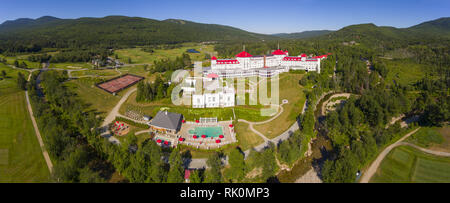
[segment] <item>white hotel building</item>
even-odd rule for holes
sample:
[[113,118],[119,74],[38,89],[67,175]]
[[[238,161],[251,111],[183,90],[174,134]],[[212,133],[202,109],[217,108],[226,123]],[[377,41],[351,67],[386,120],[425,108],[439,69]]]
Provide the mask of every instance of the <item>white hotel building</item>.
[[[236,101],[235,97],[236,93],[234,87],[222,86],[224,78],[250,77],[252,76],[267,77],[271,77],[290,70],[295,70],[316,71],[320,73],[320,64],[321,60],[327,58],[328,55],[309,57],[305,54],[291,57],[288,52],[279,49],[274,51],[271,55],[254,56],[244,51],[237,55],[235,59],[217,59],[214,55],[211,59],[211,68],[205,68],[203,77],[196,78],[192,77],[184,79],[185,85],[183,88],[184,93],[192,95],[192,108],[216,108],[231,107],[235,106]],[[200,90],[196,91],[198,81],[204,85]]]
[[[192,96],[192,108],[218,108],[231,107],[235,106],[235,88],[227,86],[223,86],[223,81],[215,74],[209,74],[208,76],[199,78],[189,77],[184,80],[185,84],[182,88],[184,92]],[[201,82],[203,86],[198,92],[196,90],[198,86],[195,85],[199,82]]]
[[280,73],[289,71],[290,70],[295,70],[316,71],[320,73],[320,64],[321,60],[327,58],[328,55],[309,57],[305,54],[298,56],[289,56],[289,52],[278,49],[270,55],[254,56],[244,51],[238,54],[235,59],[217,59],[216,57],[212,57],[211,62],[211,69],[206,71],[205,72],[205,76],[212,73],[217,75],[222,78],[247,77],[252,76],[271,77]]

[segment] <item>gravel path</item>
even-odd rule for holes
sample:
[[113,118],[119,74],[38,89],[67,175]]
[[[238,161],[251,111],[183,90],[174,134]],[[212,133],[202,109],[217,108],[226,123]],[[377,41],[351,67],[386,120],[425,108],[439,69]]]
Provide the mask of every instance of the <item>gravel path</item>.
[[318,176],[316,172],[312,167],[307,173],[295,181],[295,183],[322,183],[322,181]]
[[47,165],[50,172],[51,173],[52,173],[53,165],[50,158],[48,153],[46,149],[45,148],[44,143],[38,128],[33,112],[29,99],[28,91],[25,92],[25,93],[27,104],[28,109],[32,123],[34,127],[35,133],[42,151],[43,155]]

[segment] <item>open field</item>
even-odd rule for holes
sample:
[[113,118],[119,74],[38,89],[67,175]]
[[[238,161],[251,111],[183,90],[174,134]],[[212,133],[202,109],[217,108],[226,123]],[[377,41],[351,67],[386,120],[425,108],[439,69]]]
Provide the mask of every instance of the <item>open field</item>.
[[84,70],[74,71],[71,73],[72,77],[82,77],[89,76],[93,77],[104,76],[110,76],[115,77],[120,75],[120,73],[115,70],[111,69],[107,69],[109,70]]
[[158,49],[154,49],[154,53],[151,53],[143,51],[142,48],[135,48],[127,49],[115,50],[115,54],[117,54],[120,60],[128,64],[128,58],[131,58],[133,64],[153,64],[154,60],[169,59],[174,59],[179,56],[180,56],[184,53],[189,49],[195,49],[201,53],[188,53],[190,56],[192,61],[201,61],[205,60],[205,53],[213,52],[213,46],[209,45],[204,47],[191,43],[187,43],[189,44],[184,44],[184,46],[180,48],[170,49],[166,50]]
[[75,63],[50,63],[50,64],[49,68],[53,68],[66,69],[70,70],[83,69],[91,69],[94,67],[91,64],[87,63],[79,63],[73,62]]
[[371,182],[413,182],[418,183],[441,182],[450,183],[450,158],[446,157],[440,157],[424,153],[418,150],[408,146],[400,146],[391,151],[387,157],[383,161],[374,176],[372,177]]
[[1,55],[0,56],[1,58],[5,58],[7,60],[7,64],[14,64],[14,62],[16,59],[19,63],[20,65],[23,61],[24,62],[27,64],[27,68],[32,69],[39,68],[40,66],[41,65],[37,62],[32,62],[27,60],[27,57],[30,55],[18,55],[14,57],[9,57]]
[[405,60],[383,60],[386,64],[386,65],[389,70],[389,72],[386,78],[386,82],[392,84],[394,79],[397,83],[405,85],[407,84],[411,84],[421,79],[424,75],[425,70],[426,66]]
[[98,82],[93,79],[89,78],[80,78],[82,79],[72,80],[66,83],[69,87],[73,88],[80,98],[85,102],[90,105],[89,109],[94,110],[100,112],[102,116],[106,116],[109,111],[115,106],[120,99],[120,92],[118,96],[114,96],[95,86],[96,82]]
[[285,73],[280,75],[280,100],[288,99],[289,103],[282,106],[284,110],[282,114],[274,120],[270,122],[264,124],[258,125],[254,125],[255,129],[265,135],[268,139],[274,138],[279,135],[285,131],[295,122],[297,117],[301,112],[306,99],[303,91],[304,87],[300,86],[299,81],[304,75],[302,74],[295,74]]
[[8,73],[15,75],[4,80],[0,80],[0,128],[3,130],[0,130],[0,182],[48,182],[50,175],[32,125],[27,108],[24,91],[19,91],[15,85],[17,71],[10,68]]

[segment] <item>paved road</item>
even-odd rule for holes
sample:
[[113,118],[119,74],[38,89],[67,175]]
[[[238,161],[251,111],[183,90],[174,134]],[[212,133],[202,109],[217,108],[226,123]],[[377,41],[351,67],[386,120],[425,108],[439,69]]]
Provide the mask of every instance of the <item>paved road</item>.
[[32,109],[29,99],[28,91],[25,92],[25,93],[27,104],[28,109],[32,123],[34,127],[35,133],[41,148],[44,158],[49,169],[50,173],[52,173],[53,165],[46,149],[45,148],[42,138],[37,125]]
[[116,105],[110,112],[104,120],[104,121],[101,126],[101,127],[103,130],[102,136],[107,138],[111,143],[120,144],[120,142],[118,139],[111,135],[111,132],[107,129],[108,125],[114,121],[117,116],[120,116],[119,110],[123,103],[126,102],[126,101],[131,94],[137,90],[137,88],[132,88],[134,89],[130,89],[120,100]]
[[120,115],[119,112],[120,108],[125,101],[126,103],[126,101],[131,94],[137,90],[137,88],[132,88],[134,89],[130,89],[120,100],[116,105],[110,112],[104,120],[102,127],[106,126],[111,123],[115,120],[116,116]]
[[362,183],[368,183],[372,177],[376,172],[382,161],[385,157],[387,155],[388,155],[391,150],[399,146],[403,145],[403,143],[402,142],[412,135],[416,133],[420,128],[420,127],[415,130],[407,134],[396,142],[387,147],[380,153],[376,159],[370,166],[363,174],[360,181]]

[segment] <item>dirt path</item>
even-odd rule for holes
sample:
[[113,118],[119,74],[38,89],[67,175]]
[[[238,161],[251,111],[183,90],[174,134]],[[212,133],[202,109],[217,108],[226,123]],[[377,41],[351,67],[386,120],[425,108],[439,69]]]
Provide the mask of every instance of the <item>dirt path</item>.
[[306,174],[296,180],[295,183],[322,183],[322,181],[319,177],[316,172],[312,167]]
[[321,113],[324,117],[326,114],[326,112],[327,108],[326,108],[328,104],[333,98],[342,97],[350,98],[351,94],[349,93],[339,93],[341,94],[336,94],[330,97],[327,101],[323,102],[321,112]]
[[243,122],[249,124],[249,126],[250,130],[258,135],[263,139],[264,139],[265,143],[264,144],[272,140],[269,139],[264,135],[255,129],[254,128],[253,126],[256,125],[265,124],[270,122],[279,117],[284,111],[283,107],[281,107],[285,104],[282,104],[279,106],[281,110],[278,113],[278,114],[271,118],[265,121],[259,122],[251,122],[246,120],[240,119],[239,118],[238,122]]
[[35,133],[41,148],[42,152],[50,173],[52,173],[53,165],[50,158],[48,153],[44,145],[43,140],[39,131],[32,109],[29,99],[28,91],[25,92],[25,93],[27,104],[28,109],[32,123],[34,127]]
[[363,183],[368,183],[372,177],[376,172],[382,161],[389,153],[391,150],[395,148],[404,144],[403,141],[407,139],[409,137],[417,132],[420,128],[420,127],[415,130],[407,134],[403,137],[393,144],[385,148],[378,156],[375,161],[373,161],[369,168],[364,172],[361,178],[360,182]]
[[450,153],[449,152],[437,151],[432,150],[420,147],[416,145],[409,143],[403,142],[401,143],[400,144],[400,145],[409,146],[417,149],[425,153],[431,154],[436,156],[449,157],[450,157]]

